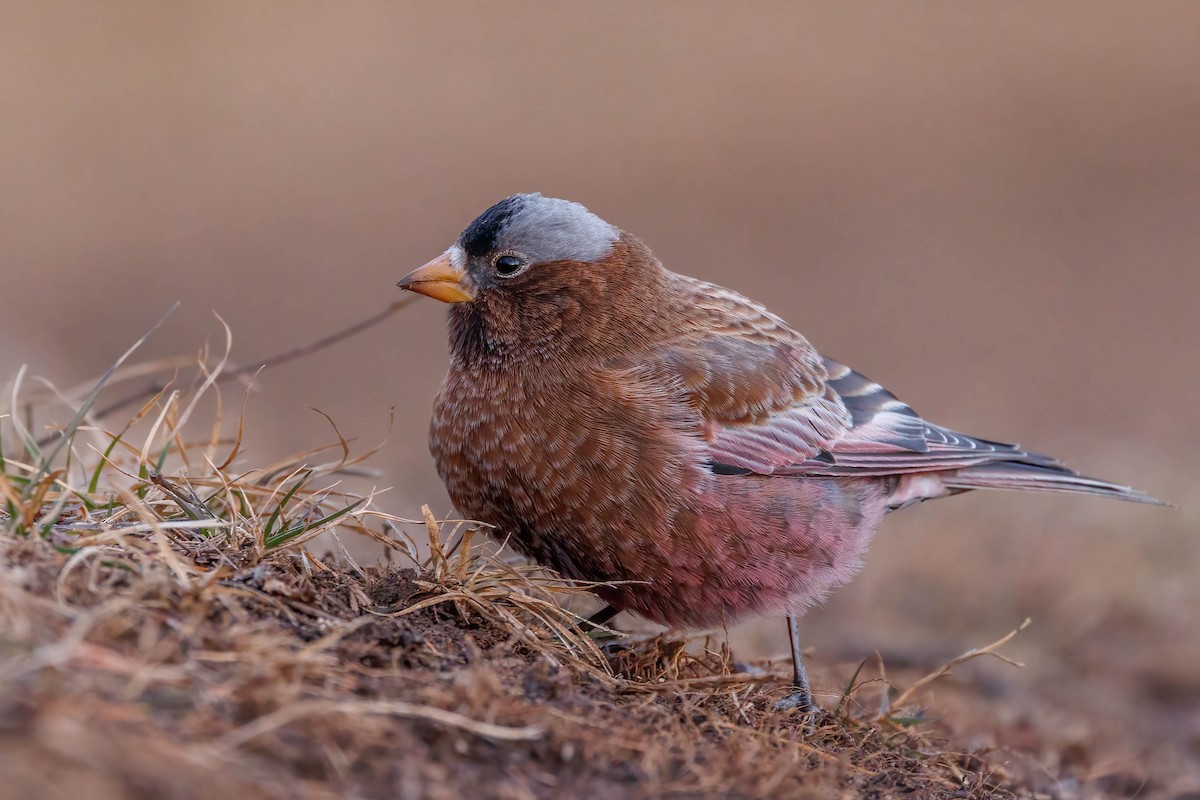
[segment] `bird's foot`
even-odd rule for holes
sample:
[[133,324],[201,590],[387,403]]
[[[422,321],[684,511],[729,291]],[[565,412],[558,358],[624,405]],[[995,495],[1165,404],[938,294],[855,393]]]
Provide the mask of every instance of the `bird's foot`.
[[815,703],[807,687],[793,687],[792,692],[782,699],[774,703],[774,710],[786,712],[797,711],[803,722],[803,734],[807,737],[813,736],[816,729],[816,721],[822,710],[820,706]]
[[754,675],[762,675],[767,673],[767,670],[760,666],[750,662],[734,661],[730,666],[734,672],[743,674]]
[[797,710],[802,714],[815,715],[822,710],[813,700],[810,690],[806,687],[793,687],[792,691],[785,697],[774,704],[774,710],[785,711]]
[[626,636],[613,636],[611,635],[605,638],[595,640],[596,648],[607,658],[612,659],[633,650],[633,643],[631,639]]

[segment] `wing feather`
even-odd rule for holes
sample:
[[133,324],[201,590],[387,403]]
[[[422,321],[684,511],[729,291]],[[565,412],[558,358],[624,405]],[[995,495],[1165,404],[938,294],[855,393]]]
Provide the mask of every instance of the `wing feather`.
[[828,382],[825,361],[802,335],[757,303],[720,287],[677,275],[678,287],[690,303],[687,324],[678,336],[656,348],[652,366],[680,386],[704,421],[704,433],[714,463],[768,475],[822,453],[852,426],[851,414]]
[[1145,503],[1161,502],[1122,486],[1082,476],[1051,457],[1023,450],[1021,446],[971,437],[929,422],[877,383],[831,359],[820,356],[807,340],[762,306],[721,287],[675,275],[689,309],[680,335],[657,347],[646,365],[680,390],[699,415],[711,471],[728,477],[749,474],[792,476],[881,477],[938,472],[938,479],[909,500],[976,488],[1016,488],[1086,492]]
[[970,437],[925,421],[916,411],[875,382],[833,359],[822,357],[804,337],[759,304],[722,287],[678,276],[679,287],[691,305],[687,327],[675,338],[657,347],[653,366],[679,385],[703,418],[712,463],[764,475],[879,476],[952,469],[1005,461],[1022,461],[1055,471],[1070,472],[1055,459],[1023,451],[1019,446]]

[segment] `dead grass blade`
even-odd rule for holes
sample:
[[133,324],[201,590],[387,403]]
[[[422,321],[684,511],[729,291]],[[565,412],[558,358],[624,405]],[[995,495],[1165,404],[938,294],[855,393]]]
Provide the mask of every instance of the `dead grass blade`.
[[499,742],[529,741],[541,738],[545,732],[541,726],[507,727],[472,719],[464,715],[432,706],[396,701],[371,701],[343,702],[314,700],[295,703],[276,710],[226,734],[218,743],[222,749],[235,749],[274,730],[311,716],[346,715],[378,715],[416,719],[464,732],[481,738]]
[[[985,656],[991,656],[1020,669],[1025,665],[1008,658],[997,651],[1027,628],[1033,621],[1027,617],[1018,627],[992,643],[982,647],[969,650],[946,663],[933,672],[922,677],[909,686],[892,704],[893,709],[903,707],[921,688],[951,673],[954,667],[971,660]],[[880,719],[888,719],[888,714],[880,714]]]

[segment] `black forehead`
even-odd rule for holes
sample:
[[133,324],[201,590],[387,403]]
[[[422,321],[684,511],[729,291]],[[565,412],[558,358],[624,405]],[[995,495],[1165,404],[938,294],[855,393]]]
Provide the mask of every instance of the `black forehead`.
[[462,233],[459,238],[459,244],[469,257],[478,257],[490,253],[496,246],[499,236],[509,221],[523,206],[524,198],[518,195],[504,199],[492,206],[475,219]]

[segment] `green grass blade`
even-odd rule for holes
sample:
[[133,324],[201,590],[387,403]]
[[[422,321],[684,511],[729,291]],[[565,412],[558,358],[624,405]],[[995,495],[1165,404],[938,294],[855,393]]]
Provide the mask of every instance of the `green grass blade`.
[[104,467],[109,461],[114,450],[122,438],[123,434],[115,436],[105,450],[92,475],[88,485],[88,493],[93,494],[97,492],[100,478]]
[[268,549],[277,547],[296,537],[316,528],[327,524],[343,517],[355,510],[366,502],[366,498],[363,498],[314,522],[286,529],[273,536],[264,537],[264,544]]
[[276,507],[268,521],[264,529],[264,544],[271,535],[275,525],[278,524],[280,518],[287,503],[291,500],[298,490],[304,486],[313,473],[312,469],[305,471],[297,480],[295,484],[287,493]]

